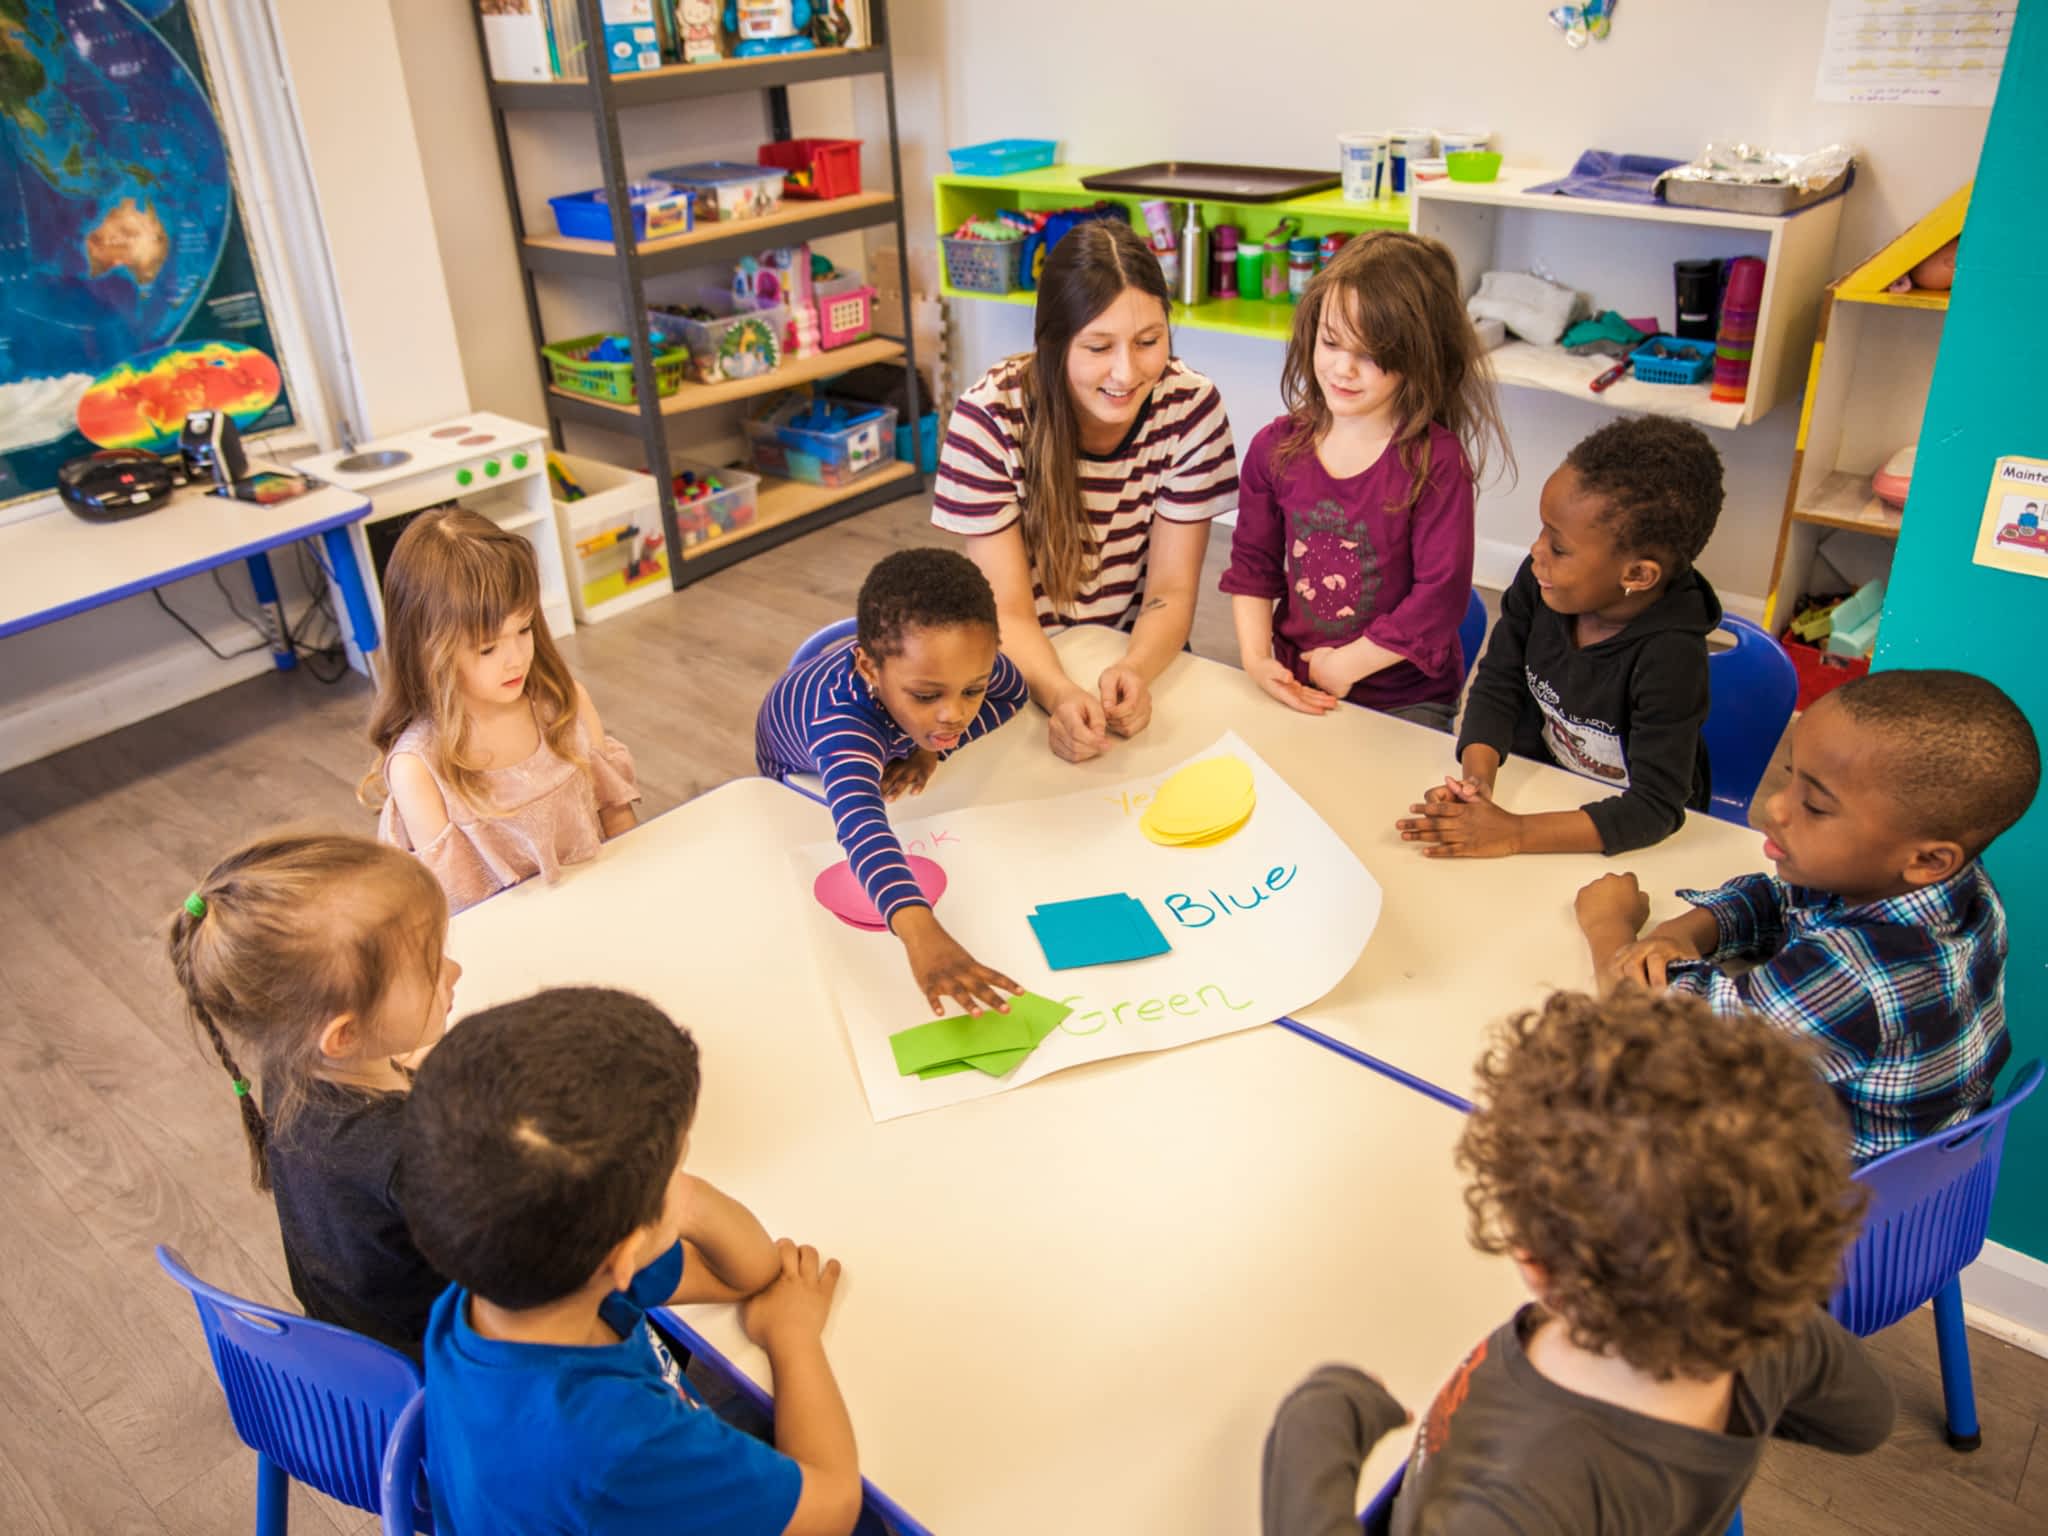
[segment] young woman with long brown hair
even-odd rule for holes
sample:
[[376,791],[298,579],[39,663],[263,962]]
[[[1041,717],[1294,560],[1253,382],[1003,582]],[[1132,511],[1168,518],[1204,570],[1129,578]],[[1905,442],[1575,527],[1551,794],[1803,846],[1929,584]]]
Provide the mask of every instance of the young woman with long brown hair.
[[[1125,224],[1106,220],[1076,227],[1052,249],[1039,279],[1032,352],[1001,361],[960,398],[949,423],[934,488],[934,525],[960,535],[997,594],[1002,646],[1050,717],[1049,744],[1060,757],[1079,762],[1105,751],[1111,735],[1133,736],[1150,722],[1152,682],[1187,643],[1212,519],[1236,506],[1236,460],[1224,406],[1215,385],[1171,356],[1170,296],[1157,259]],[[1107,625],[1129,633],[1125,654],[1092,680],[1068,677],[1048,634],[1079,622]]]
[[632,827],[638,791],[631,754],[604,732],[594,705],[553,644],[540,610],[538,571],[530,544],[475,512],[456,508],[421,514],[400,536],[385,576],[386,660],[369,733],[379,759],[364,780],[358,797],[380,813],[379,838],[416,853],[438,877],[455,911],[537,873],[554,880],[561,866],[593,858],[602,840]]

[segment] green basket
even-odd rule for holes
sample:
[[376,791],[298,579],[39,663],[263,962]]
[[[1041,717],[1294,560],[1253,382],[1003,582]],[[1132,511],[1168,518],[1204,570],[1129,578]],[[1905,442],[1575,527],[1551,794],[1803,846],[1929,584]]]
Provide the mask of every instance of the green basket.
[[[589,361],[588,354],[604,342],[606,334],[601,334],[546,344],[540,349],[547,363],[553,385],[563,391],[613,403],[632,404],[638,402],[632,362]],[[672,396],[686,379],[691,357],[686,347],[657,352],[653,361],[659,397]]]

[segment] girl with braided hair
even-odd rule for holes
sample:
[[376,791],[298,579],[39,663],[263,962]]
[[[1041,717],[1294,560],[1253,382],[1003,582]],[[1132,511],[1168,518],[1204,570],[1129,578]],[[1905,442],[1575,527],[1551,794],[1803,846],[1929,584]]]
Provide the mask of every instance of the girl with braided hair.
[[239,1105],[256,1186],[274,1197],[291,1284],[307,1316],[348,1327],[418,1357],[428,1313],[445,1282],[415,1249],[397,1199],[399,1121],[415,1058],[441,1038],[460,967],[444,953],[448,904],[432,872],[405,852],[351,835],[281,833],[254,840],[216,864],[173,917],[168,953],[194,1025],[226,1072]]

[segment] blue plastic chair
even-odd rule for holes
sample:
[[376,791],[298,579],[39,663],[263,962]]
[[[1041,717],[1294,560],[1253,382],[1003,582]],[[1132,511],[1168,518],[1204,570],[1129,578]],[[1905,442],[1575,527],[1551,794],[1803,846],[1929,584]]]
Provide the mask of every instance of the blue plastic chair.
[[381,1536],[414,1536],[417,1531],[432,1531],[431,1507],[422,1473],[425,1445],[424,1391],[415,1394],[402,1410],[389,1435],[382,1461],[380,1485]]
[[[1387,1536],[1391,1529],[1393,1503],[1402,1485],[1405,1472],[1405,1462],[1374,1496],[1358,1519],[1364,1536]],[[1739,1507],[1725,1536],[1743,1536],[1744,1522]]]
[[1466,612],[1460,623],[1458,631],[1463,655],[1463,677],[1468,680],[1477,660],[1487,632],[1488,618],[1485,603],[1475,587],[1471,593]]
[[1733,647],[1709,654],[1710,712],[1702,729],[1712,777],[1711,815],[1738,825],[1747,825],[1749,806],[1796,705],[1799,678],[1789,656],[1769,633],[1748,620],[1726,615],[1719,626],[1736,639]]
[[296,1479],[354,1508],[380,1513],[380,1472],[388,1437],[402,1411],[421,1389],[421,1373],[412,1361],[395,1349],[342,1328],[245,1300],[198,1280],[173,1249],[159,1244],[154,1253],[165,1272],[192,1295],[236,1431],[258,1455],[256,1536],[286,1536],[289,1480]]
[[796,648],[785,670],[791,670],[814,658],[828,648],[854,636],[857,628],[857,618],[849,617],[828,624],[811,635]]
[[1920,1141],[1874,1160],[1856,1173],[1872,1196],[1863,1230],[1845,1258],[1844,1283],[1828,1304],[1832,1315],[1859,1337],[1877,1333],[1932,1300],[1949,1444],[1958,1451],[1974,1450],[1981,1444],[1959,1280],[1960,1272],[1978,1257],[1986,1237],[2009,1115],[2040,1086],[2045,1069],[2038,1059],[2020,1067],[2007,1094],[1950,1134]]

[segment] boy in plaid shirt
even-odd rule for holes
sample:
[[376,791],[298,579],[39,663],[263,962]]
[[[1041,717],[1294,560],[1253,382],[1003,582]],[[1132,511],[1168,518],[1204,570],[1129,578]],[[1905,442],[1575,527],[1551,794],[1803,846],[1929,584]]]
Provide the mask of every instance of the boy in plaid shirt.
[[[1719,1012],[1753,1011],[1818,1044],[1820,1069],[1849,1112],[1855,1157],[1865,1161],[1957,1124],[1987,1105],[2011,1048],[2004,1024],[2002,986],[2008,937],[2002,905],[1977,856],[2028,809],[2040,782],[2040,750],[2026,717],[2000,688],[1970,673],[1897,669],[1873,674],[1831,692],[1801,716],[1793,732],[1789,779],[1765,800],[1760,821],[1777,874],[1743,876],[1713,891],[1680,891],[1692,909],[1636,938],[1649,909],[1633,875],[1606,875],[1580,891],[1576,911],[1604,985],[1629,980],[1701,994]],[[1729,961],[1754,962],[1738,974]]]

